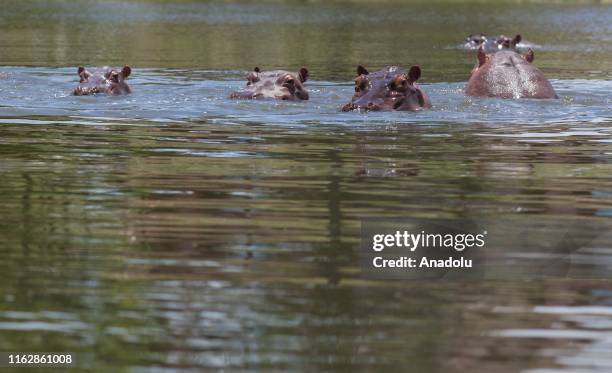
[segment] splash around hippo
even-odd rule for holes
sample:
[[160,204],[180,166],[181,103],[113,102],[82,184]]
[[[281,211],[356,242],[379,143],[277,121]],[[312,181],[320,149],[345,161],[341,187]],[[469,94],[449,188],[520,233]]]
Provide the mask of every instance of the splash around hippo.
[[280,70],[275,71],[263,72],[256,66],[253,71],[249,72],[247,76],[247,84],[244,90],[231,93],[230,98],[237,99],[249,99],[270,98],[284,100],[309,100],[309,95],[303,84],[308,78],[309,74],[308,69],[303,67],[296,73]]
[[82,66],[79,67],[77,71],[80,80],[79,84],[72,94],[76,96],[99,94],[116,95],[123,95],[131,93],[131,89],[125,81],[131,73],[131,68],[126,64],[121,70],[108,67],[91,72]]
[[512,50],[504,50],[487,55],[482,46],[478,49],[477,58],[477,63],[472,72],[466,88],[466,94],[472,96],[508,98],[526,98],[545,99],[558,98],[552,86],[541,71],[532,64],[535,58],[534,52],[530,49],[524,56]]
[[431,107],[431,102],[427,94],[415,83],[419,78],[421,74],[421,70],[419,66],[412,66],[409,71],[396,66],[391,66],[373,73],[369,73],[367,69],[360,64],[357,68],[357,76],[355,80],[355,93],[350,103],[343,106],[342,111],[364,110],[365,111],[414,111]]

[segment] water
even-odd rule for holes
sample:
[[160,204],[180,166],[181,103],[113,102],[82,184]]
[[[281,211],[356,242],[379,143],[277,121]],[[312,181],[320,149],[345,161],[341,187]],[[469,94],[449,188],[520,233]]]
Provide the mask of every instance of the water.
[[[413,371],[609,371],[612,366],[612,281],[605,279],[551,278],[531,281],[433,282],[373,281],[359,275],[358,247],[361,220],[372,217],[519,220],[524,224],[543,224],[543,241],[611,222],[612,213],[611,44],[612,9],[609,5],[440,3],[362,2],[280,3],[219,2],[5,1],[0,16],[0,231],[0,351],[73,351],[100,371],[145,370],[315,371],[396,370],[408,363]],[[560,100],[505,100],[466,98],[462,92],[475,55],[458,48],[466,34],[475,32],[521,34],[536,45],[536,63],[551,80]],[[431,96],[434,109],[416,113],[339,113],[351,95],[355,64],[364,63],[371,71],[387,64],[422,65],[422,86]],[[265,69],[309,67],[311,74],[309,102],[231,101],[228,93],[243,86],[246,71],[257,65]],[[135,93],[126,97],[70,97],[77,82],[76,66],[124,65],[134,67],[129,81]],[[603,246],[584,248],[575,256],[587,272],[611,273],[612,248],[608,239]],[[516,238],[509,228],[507,241]]]

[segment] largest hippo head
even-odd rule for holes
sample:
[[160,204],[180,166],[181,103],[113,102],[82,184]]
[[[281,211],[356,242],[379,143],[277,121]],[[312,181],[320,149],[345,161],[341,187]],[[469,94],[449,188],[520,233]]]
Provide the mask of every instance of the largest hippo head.
[[472,72],[466,88],[466,94],[472,96],[478,96],[508,98],[536,98],[540,99],[553,98],[558,98],[552,86],[541,71],[533,65],[534,58],[534,52],[530,49],[524,56],[512,50],[504,50],[491,54],[486,54],[482,46],[478,50],[477,57],[478,61]]
[[357,76],[355,79],[355,93],[350,103],[343,106],[342,111],[362,110],[369,111],[376,111],[380,110],[389,111],[414,111],[431,107],[431,103],[428,96],[416,83],[421,74],[421,70],[419,66],[412,66],[409,71],[396,66],[391,66],[373,73],[369,73],[367,69],[361,65],[357,66]]
[[273,98],[283,100],[309,100],[309,95],[303,84],[308,78],[309,74],[308,69],[303,67],[297,73],[281,70],[277,71],[263,72],[257,67],[247,74],[247,80],[246,89],[231,93],[230,98],[241,99]]
[[100,94],[117,95],[122,95],[131,93],[131,89],[125,80],[126,80],[131,73],[131,68],[126,65],[121,69],[117,69],[106,67],[101,70],[94,70],[91,72],[82,66],[78,68],[77,72],[79,77],[79,84],[72,94],[79,96],[84,95]]

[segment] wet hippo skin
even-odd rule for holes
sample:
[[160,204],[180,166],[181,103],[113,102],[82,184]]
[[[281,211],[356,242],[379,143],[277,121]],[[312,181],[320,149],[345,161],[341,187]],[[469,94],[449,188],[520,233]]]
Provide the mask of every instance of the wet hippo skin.
[[256,66],[255,69],[247,74],[247,84],[244,90],[231,93],[230,98],[237,99],[249,99],[270,98],[284,100],[309,100],[309,95],[303,84],[308,78],[309,74],[308,69],[303,67],[296,73],[282,70],[263,72]]
[[470,96],[509,98],[528,98],[543,99],[558,98],[552,86],[541,71],[533,63],[535,56],[531,49],[523,56],[513,50],[502,50],[492,54],[486,54],[482,46],[478,49],[476,65],[472,71],[465,93]]
[[355,93],[350,102],[342,107],[342,111],[364,110],[365,111],[414,111],[431,107],[431,102],[427,94],[415,83],[419,78],[421,74],[421,70],[419,66],[412,66],[409,71],[396,66],[387,67],[379,71],[370,74],[367,69],[360,64],[357,68],[357,76],[355,79]]
[[108,67],[105,67],[100,70],[94,70],[91,72],[82,66],[78,68],[77,72],[80,80],[79,84],[72,93],[77,96],[98,94],[117,95],[123,95],[131,93],[131,89],[125,81],[131,73],[131,68],[126,64],[121,70]]

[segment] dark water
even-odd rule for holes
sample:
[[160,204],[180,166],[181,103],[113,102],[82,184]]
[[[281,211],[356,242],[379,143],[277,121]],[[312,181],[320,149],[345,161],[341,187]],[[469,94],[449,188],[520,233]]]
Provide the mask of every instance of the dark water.
[[[604,274],[604,279],[551,278],[538,280],[448,282],[373,281],[360,275],[358,251],[361,220],[368,218],[481,219],[492,223],[504,218],[549,227],[539,231],[544,240],[608,223],[612,217],[612,82],[612,9],[609,5],[587,4],[328,2],[2,1],[0,21],[0,351],[72,351],[85,360],[79,368],[103,371],[190,371],[224,369],[228,371],[469,371],[508,372],[611,371],[612,363],[612,281],[605,279],[612,269],[612,241],[583,249],[577,259],[585,269]],[[536,63],[550,78],[560,100],[503,100],[466,98],[462,92],[474,59],[473,53],[458,48],[466,34],[477,32],[520,34],[535,45]],[[421,64],[423,87],[432,97],[433,110],[416,113],[341,113],[337,109],[350,98],[355,63],[374,69],[389,64]],[[311,101],[298,103],[228,101],[229,92],[243,86],[244,72],[256,65],[266,68],[309,66]],[[76,66],[124,65],[133,66],[132,95],[125,97],[70,97],[77,80]],[[507,241],[515,239],[509,227]]]

